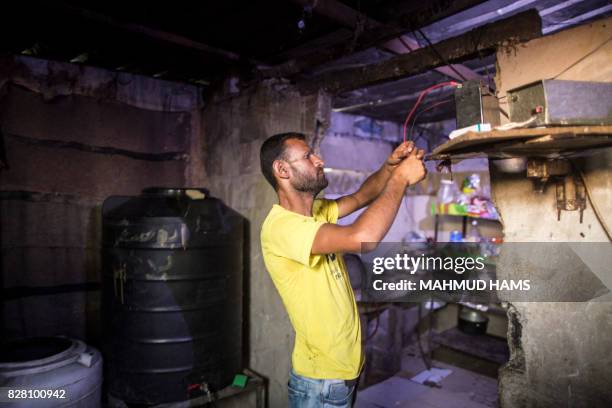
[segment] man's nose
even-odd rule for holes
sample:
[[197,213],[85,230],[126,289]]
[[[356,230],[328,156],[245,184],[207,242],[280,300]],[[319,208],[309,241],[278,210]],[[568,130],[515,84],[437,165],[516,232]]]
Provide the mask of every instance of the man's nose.
[[313,158],[313,162],[314,166],[319,167],[323,167],[324,165],[324,161],[318,156],[314,154],[312,154],[311,157]]

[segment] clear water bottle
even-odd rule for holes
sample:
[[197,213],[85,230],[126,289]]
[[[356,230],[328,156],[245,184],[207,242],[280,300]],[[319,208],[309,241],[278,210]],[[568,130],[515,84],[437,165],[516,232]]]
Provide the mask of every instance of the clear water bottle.
[[480,243],[483,237],[481,235],[478,230],[478,222],[477,220],[473,220],[472,219],[470,232],[468,234],[467,241],[470,242],[476,243]]
[[454,202],[459,192],[457,187],[453,181],[448,179],[444,179],[440,181],[440,186],[437,195],[437,204],[446,204]]

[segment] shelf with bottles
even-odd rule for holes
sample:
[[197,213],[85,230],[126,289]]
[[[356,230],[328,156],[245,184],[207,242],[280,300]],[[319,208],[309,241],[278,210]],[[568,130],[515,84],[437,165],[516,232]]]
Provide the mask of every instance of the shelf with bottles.
[[484,219],[498,221],[499,217],[496,209],[492,202],[489,198],[491,189],[487,186],[482,186],[479,174],[472,174],[461,181],[460,189],[452,179],[442,179],[436,196],[436,200],[431,207],[431,212],[435,220],[433,241],[438,243],[439,227],[442,220],[440,216],[446,215],[462,217],[462,225],[461,238],[466,237],[467,231],[467,219],[472,219],[473,230],[477,230],[473,223],[478,219]]
[[459,216],[473,218],[493,220],[499,220],[497,213],[493,212],[486,208],[487,206],[486,202],[481,204],[480,202],[476,204],[446,203],[432,203],[431,208],[431,215],[435,216],[438,215],[442,215]]
[[[479,256],[483,257],[483,263],[489,267],[495,267],[497,257],[499,254],[500,246],[503,242],[503,238],[499,237],[488,238],[482,235],[479,229],[478,220],[473,219],[468,233],[466,234],[467,227],[464,222],[464,228],[463,232],[455,230],[450,233],[450,238],[448,243],[441,246],[437,246],[438,250],[443,250],[454,251],[460,253],[462,257],[471,256]],[[464,221],[468,218],[464,217]]]
[[453,180],[447,179],[441,180],[435,203],[431,205],[431,213],[433,216],[444,215],[449,215],[494,220],[498,220],[499,218],[495,207],[489,198],[488,186],[482,188],[479,174],[472,174],[464,179],[461,184],[461,189],[456,185]]

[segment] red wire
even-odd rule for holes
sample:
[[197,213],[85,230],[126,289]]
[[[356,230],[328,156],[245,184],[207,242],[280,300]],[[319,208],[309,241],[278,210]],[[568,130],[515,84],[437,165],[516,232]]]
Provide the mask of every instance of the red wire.
[[403,128],[404,142],[408,141],[407,140],[407,126],[416,109],[419,105],[426,94],[435,89],[446,86],[457,86],[460,84],[452,80],[451,81],[443,82],[432,86],[422,91],[419,95],[415,104],[410,112],[407,117],[404,123]]
[[412,122],[411,128],[410,130],[410,134],[412,134],[414,127],[419,116],[424,113],[440,105],[451,102],[453,100],[449,98],[450,99],[443,100],[432,104],[421,110],[414,115],[414,119]]

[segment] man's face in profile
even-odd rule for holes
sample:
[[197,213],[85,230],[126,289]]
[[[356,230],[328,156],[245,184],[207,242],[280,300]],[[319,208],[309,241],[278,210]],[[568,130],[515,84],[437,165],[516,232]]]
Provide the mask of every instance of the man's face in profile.
[[324,161],[316,155],[315,155],[311,148],[303,140],[297,139],[290,139],[285,142],[285,160],[289,165],[291,169],[290,183],[295,190],[302,192],[308,192],[315,196],[326,187],[328,183],[323,170]]

